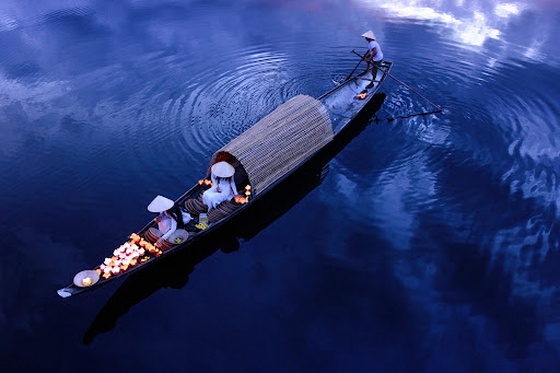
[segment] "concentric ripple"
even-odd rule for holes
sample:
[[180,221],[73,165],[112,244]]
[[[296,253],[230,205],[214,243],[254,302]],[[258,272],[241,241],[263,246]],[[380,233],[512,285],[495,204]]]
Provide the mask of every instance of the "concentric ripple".
[[[360,0],[118,1],[79,0],[65,1],[3,0],[0,10],[0,169],[2,176],[2,235],[6,242],[0,273],[3,280],[0,319],[3,332],[2,358],[22,371],[40,371],[55,365],[59,371],[99,370],[98,357],[120,354],[134,359],[112,359],[114,370],[178,371],[199,367],[230,371],[305,370],[430,371],[560,371],[559,210],[560,135],[558,7],[555,1]],[[363,54],[367,47],[360,35],[371,28],[394,68],[380,90],[387,94],[382,107],[327,164],[314,165],[290,184],[289,197],[273,195],[243,221],[251,240],[243,243],[236,254],[207,256],[215,246],[201,242],[200,252],[186,251],[182,259],[128,282],[103,306],[111,288],[72,303],[56,301],[55,289],[65,285],[79,269],[91,268],[130,232],[151,219],[145,207],[157,193],[175,199],[206,173],[211,154],[290,98],[300,93],[317,97],[366,67],[351,50]],[[115,328],[88,349],[79,344],[79,334],[101,318],[100,333]],[[156,348],[180,359],[157,359],[138,351],[152,351]],[[444,112],[433,113],[436,103]]]

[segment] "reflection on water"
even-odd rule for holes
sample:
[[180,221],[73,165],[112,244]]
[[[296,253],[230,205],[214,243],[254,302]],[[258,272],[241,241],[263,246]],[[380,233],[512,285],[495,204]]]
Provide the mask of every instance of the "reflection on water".
[[[466,47],[479,47],[499,41],[499,55],[526,59],[535,62],[558,65],[558,47],[551,36],[558,32],[557,7],[544,1],[538,1],[529,3],[520,1],[503,2],[494,0],[488,0],[471,2],[450,0],[434,2],[430,0],[416,1],[382,1],[356,0],[366,9],[380,10],[393,21],[408,23],[412,22],[430,25],[435,31],[439,31],[443,38],[450,38],[453,42]],[[551,61],[550,56],[556,57]]]
[[[6,1],[0,7],[0,168],[3,178],[0,221],[7,254],[0,263],[1,362],[38,372],[63,350],[70,352],[63,362],[55,362],[62,372],[89,364],[98,371],[100,357],[112,356],[116,350],[139,355],[132,365],[116,362],[120,369],[184,371],[185,367],[197,370],[289,370],[467,371],[556,370],[560,365],[560,317],[558,299],[559,204],[558,187],[560,144],[558,91],[560,48],[553,37],[559,32],[557,3],[546,1],[430,1],[278,2],[274,1],[208,2],[167,1],[97,2]],[[386,100],[375,119],[329,162],[329,174],[285,211],[280,196],[262,216],[276,216],[263,230],[255,230],[232,256],[204,247],[201,260],[175,267],[184,281],[170,282],[181,290],[166,292],[147,275],[141,280],[155,290],[127,303],[133,281],[67,302],[56,299],[56,291],[79,270],[95,264],[121,239],[146,221],[145,204],[156,194],[178,196],[207,170],[210,154],[289,98],[301,93],[319,96],[357,65],[351,49],[366,50],[360,34],[371,28],[376,32],[387,58],[396,61],[391,73],[446,110],[435,115],[404,117],[433,109],[431,105],[394,80],[385,81]],[[98,314],[118,322],[109,334],[99,335],[87,350],[79,346],[82,333]],[[153,362],[153,340],[174,356],[186,357]],[[41,356],[33,362],[25,351],[35,351]],[[218,348],[222,360],[212,359]]]

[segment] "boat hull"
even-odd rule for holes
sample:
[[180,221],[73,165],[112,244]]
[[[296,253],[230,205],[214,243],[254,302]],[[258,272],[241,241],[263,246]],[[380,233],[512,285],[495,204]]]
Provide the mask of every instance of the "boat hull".
[[[251,211],[258,211],[262,200],[266,200],[272,191],[289,182],[291,176],[307,172],[317,164],[328,161],[335,155],[354,137],[363,129],[373,114],[378,110],[384,99],[385,95],[376,95],[393,65],[388,61],[378,73],[374,87],[368,90],[366,96],[362,99],[357,99],[356,95],[364,91],[366,85],[369,84],[371,75],[363,74],[344,82],[318,98],[325,106],[328,111],[333,127],[333,136],[328,141],[315,151],[305,156],[287,172],[268,184],[257,194],[253,195],[249,202],[241,206],[220,220],[212,224],[205,230],[193,232],[187,241],[168,249],[161,255],[150,256],[145,262],[137,265],[107,279],[102,278],[91,286],[80,287],[73,283],[57,291],[58,295],[65,298],[84,293],[116,281],[148,267],[172,257],[176,253],[190,251],[189,248],[202,247],[207,240],[212,240],[218,231],[222,236],[233,236],[248,239],[256,234],[259,223],[247,224],[246,217],[251,215]],[[196,198],[205,190],[204,186],[196,184],[175,201],[181,206],[189,199]],[[137,233],[143,237],[148,229],[155,225],[152,220]],[[321,172],[317,180],[322,180]],[[232,232],[229,235],[224,232]]]

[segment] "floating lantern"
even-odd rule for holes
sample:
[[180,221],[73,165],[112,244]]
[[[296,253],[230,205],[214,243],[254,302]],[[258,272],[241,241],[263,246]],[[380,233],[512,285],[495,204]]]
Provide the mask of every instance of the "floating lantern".
[[247,203],[249,200],[250,195],[251,197],[251,187],[250,185],[246,185],[245,189],[245,193],[244,193],[246,197],[245,196],[245,201],[241,203]]
[[[114,250],[111,257],[105,258],[102,264],[96,270],[92,271],[93,276],[88,276],[92,278],[92,284],[96,282],[100,275],[106,279],[119,274],[140,263],[144,263],[150,259],[149,253],[155,256],[159,256],[163,254],[163,250],[146,240],[135,233],[130,234],[130,240],[124,243]],[[83,276],[77,281],[77,285],[82,287],[91,285],[86,285],[90,281],[86,279],[84,284],[82,281],[84,277]],[[184,241],[184,237],[177,237],[173,240],[178,244]]]
[[141,237],[136,233],[132,233],[129,238],[133,241],[131,242],[138,243],[140,241]]
[[206,186],[212,186],[214,185],[212,181],[207,179],[200,179],[198,182],[199,185],[203,185],[204,184]]

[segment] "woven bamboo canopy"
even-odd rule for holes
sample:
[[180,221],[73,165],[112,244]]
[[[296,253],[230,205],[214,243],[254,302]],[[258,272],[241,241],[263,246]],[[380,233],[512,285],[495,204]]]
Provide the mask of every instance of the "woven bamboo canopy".
[[210,167],[219,160],[232,156],[238,160],[246,172],[254,195],[263,191],[273,183],[296,167],[304,160],[331,141],[333,137],[333,130],[327,109],[320,101],[305,95],[298,95],[280,106],[216,152],[211,159]]

